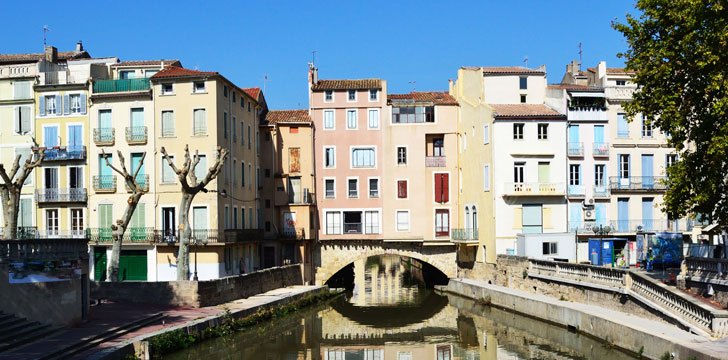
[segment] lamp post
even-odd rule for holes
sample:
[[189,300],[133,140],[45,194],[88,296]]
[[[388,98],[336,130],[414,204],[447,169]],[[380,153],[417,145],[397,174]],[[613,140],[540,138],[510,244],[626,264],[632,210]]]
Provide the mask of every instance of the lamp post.
[[197,262],[197,248],[199,244],[206,245],[207,241],[208,240],[204,239],[200,241],[197,236],[193,236],[194,260],[195,259],[193,279],[193,281],[198,281]]

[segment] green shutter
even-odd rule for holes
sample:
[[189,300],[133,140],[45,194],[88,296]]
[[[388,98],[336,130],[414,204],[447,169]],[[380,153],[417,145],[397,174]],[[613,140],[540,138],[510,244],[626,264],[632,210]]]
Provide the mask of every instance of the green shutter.
[[107,264],[106,251],[106,247],[94,247],[94,281],[105,281],[106,279]]

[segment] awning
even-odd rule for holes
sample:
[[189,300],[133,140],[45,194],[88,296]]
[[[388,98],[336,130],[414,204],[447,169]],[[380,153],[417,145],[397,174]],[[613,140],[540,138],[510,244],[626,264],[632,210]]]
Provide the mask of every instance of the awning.
[[606,97],[604,92],[572,92],[571,95],[572,98],[577,97],[598,97],[602,98]]

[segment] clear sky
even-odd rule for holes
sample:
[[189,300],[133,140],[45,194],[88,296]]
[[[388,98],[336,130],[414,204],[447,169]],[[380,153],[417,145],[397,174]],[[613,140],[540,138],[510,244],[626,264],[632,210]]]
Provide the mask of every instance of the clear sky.
[[263,87],[264,74],[268,74],[265,96],[271,109],[307,108],[307,64],[316,50],[316,62],[321,79],[360,78],[377,77],[388,80],[389,93],[432,90],[447,90],[448,79],[455,78],[459,66],[522,66],[527,56],[529,68],[546,63],[549,83],[559,82],[568,62],[579,58],[578,43],[582,43],[584,68],[594,66],[603,59],[609,67],[622,67],[624,62],[615,55],[626,48],[626,42],[609,24],[616,18],[623,22],[626,12],[635,13],[632,0],[559,1],[555,0],[490,1],[309,1],[179,1],[175,2],[141,1],[6,1],[0,39],[0,53],[42,52],[43,26],[49,25],[48,43],[63,51],[73,49],[77,40],[83,40],[84,47],[95,57],[115,56],[123,60],[180,59],[184,67],[208,71],[218,71],[241,87]]

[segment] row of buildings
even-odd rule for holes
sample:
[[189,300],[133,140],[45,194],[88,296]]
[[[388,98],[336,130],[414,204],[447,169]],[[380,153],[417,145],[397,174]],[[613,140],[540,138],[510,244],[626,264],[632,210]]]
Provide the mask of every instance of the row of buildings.
[[612,234],[632,239],[640,232],[691,231],[689,219],[668,219],[661,211],[665,168],[677,159],[662,133],[652,128],[648,119],[628,121],[621,107],[635,90],[630,73],[620,68],[607,68],[604,62],[583,72],[575,61],[568,65],[561,84],[547,84],[545,67],[462,67],[446,91],[389,94],[386,79],[321,80],[313,63],[309,69],[309,108],[304,110],[269,110],[260,88],[240,88],[219,73],[185,69],[179,60],[121,61],[116,57],[94,58],[78,43],[75,51],[61,52],[47,46],[45,53],[0,55],[0,161],[7,165],[18,155],[29,157],[34,137],[46,157],[23,187],[19,224],[21,234],[38,237],[89,236],[93,279],[102,281],[111,240],[110,225],[124,212],[129,191],[103,158],[104,152],[118,166],[120,153],[129,171],[140,169],[137,181],[148,189],[135,213],[122,250],[122,278],[129,280],[168,280],[176,277],[176,246],[181,192],[176,175],[160,155],[161,146],[177,161],[183,161],[185,145],[200,152],[199,178],[214,161],[217,145],[230,151],[222,174],[196,197],[190,214],[200,279],[232,275],[289,262],[302,262],[310,280],[316,265],[312,260],[316,241],[366,240],[452,247],[462,262],[494,262],[497,253],[519,253],[519,236],[542,256],[561,257],[567,249],[544,234],[570,234],[576,258],[586,259],[586,248],[577,245],[607,226]]

